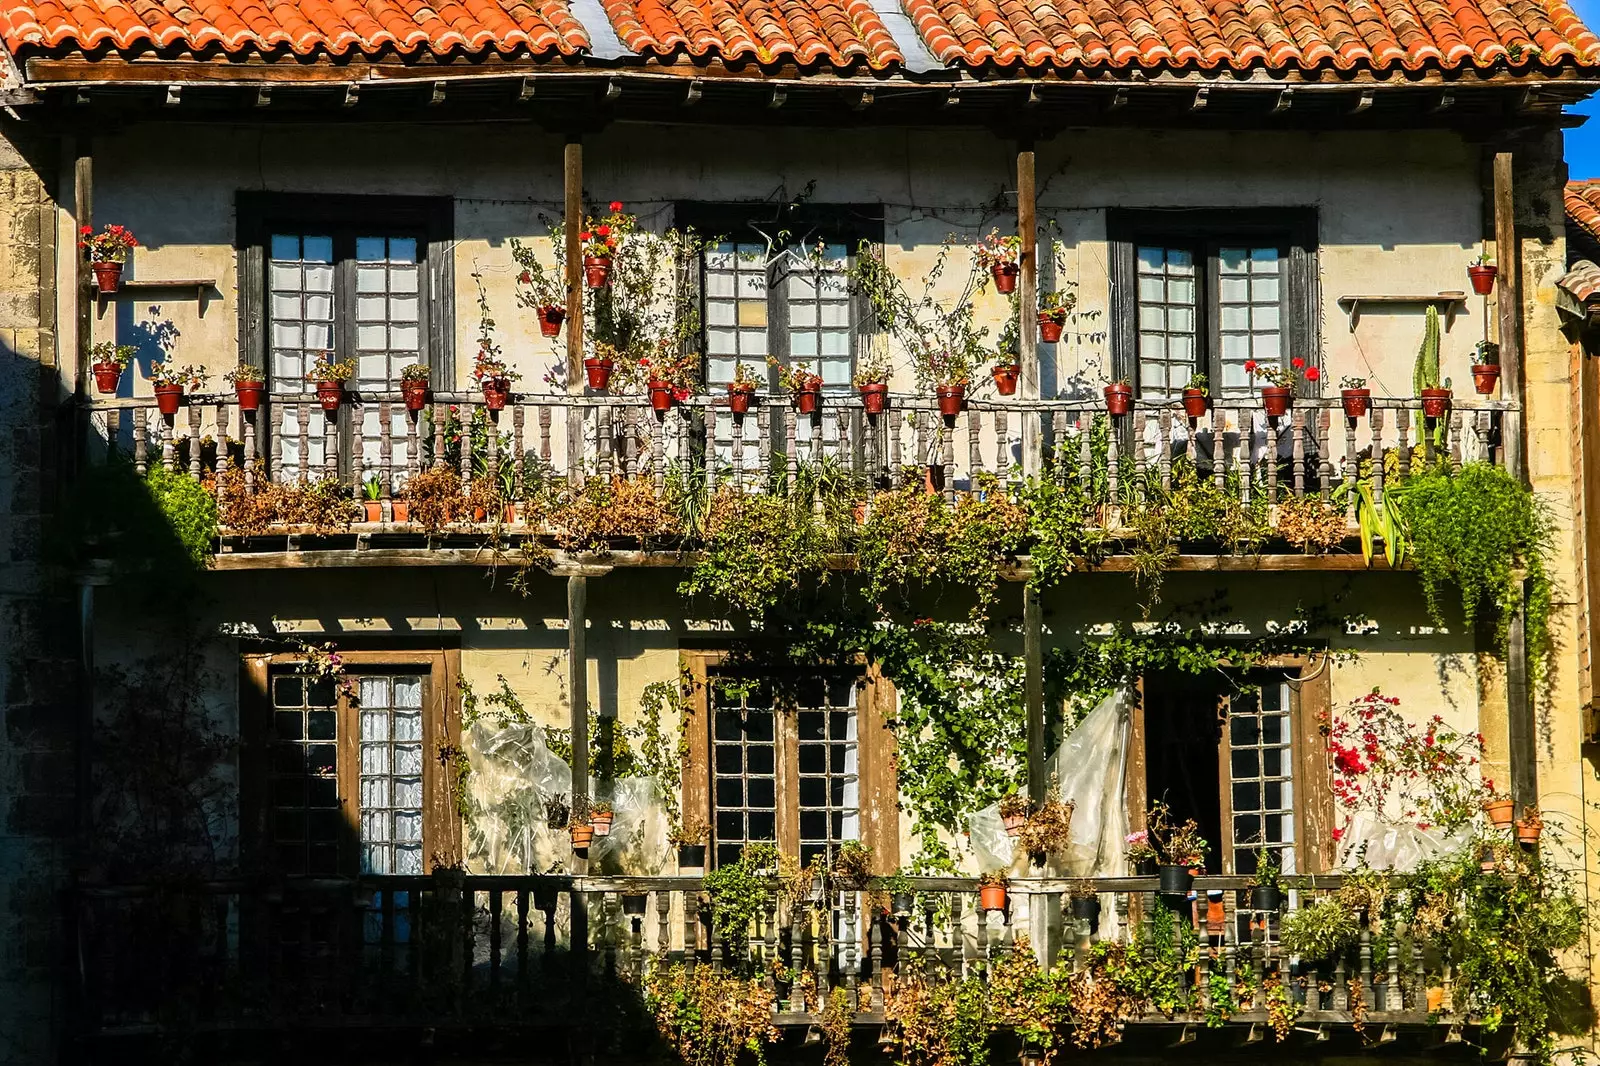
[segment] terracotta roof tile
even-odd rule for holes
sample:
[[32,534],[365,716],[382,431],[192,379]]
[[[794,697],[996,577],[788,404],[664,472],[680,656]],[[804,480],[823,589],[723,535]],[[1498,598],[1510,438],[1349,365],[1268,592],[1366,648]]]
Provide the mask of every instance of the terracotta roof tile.
[[1580,231],[1596,244],[1600,246],[1600,178],[1567,182],[1564,195],[1565,211],[1569,225]]
[[789,59],[804,65],[827,63],[838,67],[861,61],[876,69],[905,62],[903,54],[869,0],[604,0],[604,8],[624,46],[635,53],[665,56],[681,51],[697,57],[715,55],[725,60],[767,63]]
[[387,48],[403,54],[525,50],[538,55],[579,53],[590,46],[588,35],[564,0],[287,0],[0,0],[0,38],[11,51],[64,48],[129,50],[144,46],[198,50],[216,47],[228,52],[289,50],[297,54],[370,54]]
[[948,65],[999,65],[1226,69],[1274,68],[1395,69],[1485,67],[1496,63],[1600,66],[1600,40],[1579,21],[1567,0],[901,0],[935,58]]
[[1600,267],[1587,260],[1578,260],[1568,272],[1557,280],[1556,284],[1581,302],[1586,302],[1600,296]]

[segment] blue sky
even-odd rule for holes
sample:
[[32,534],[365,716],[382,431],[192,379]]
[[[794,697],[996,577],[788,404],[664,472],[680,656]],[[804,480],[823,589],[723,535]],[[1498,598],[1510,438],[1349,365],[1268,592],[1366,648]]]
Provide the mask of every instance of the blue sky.
[[[1600,100],[1592,97],[1573,109],[1576,113],[1590,116],[1590,121],[1578,129],[1566,131],[1566,157],[1572,179],[1600,177]],[[1587,26],[1600,33],[1600,0],[1573,0],[1577,13]]]

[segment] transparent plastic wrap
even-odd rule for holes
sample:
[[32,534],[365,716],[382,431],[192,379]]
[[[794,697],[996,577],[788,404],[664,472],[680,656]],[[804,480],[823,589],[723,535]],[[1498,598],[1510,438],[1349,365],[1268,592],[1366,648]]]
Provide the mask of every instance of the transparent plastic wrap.
[[1468,825],[1447,833],[1437,830],[1422,830],[1410,823],[1389,821],[1370,811],[1357,811],[1346,823],[1339,843],[1338,864],[1341,869],[1355,869],[1363,864],[1374,869],[1390,870],[1399,873],[1413,872],[1424,862],[1461,853],[1472,841],[1472,827]]
[[[675,854],[668,846],[669,820],[656,783],[653,779],[636,777],[617,780],[610,785],[615,816],[611,830],[606,837],[596,838],[589,851],[590,873],[654,875],[676,873]],[[597,784],[591,787],[595,794],[604,795],[604,790]]]

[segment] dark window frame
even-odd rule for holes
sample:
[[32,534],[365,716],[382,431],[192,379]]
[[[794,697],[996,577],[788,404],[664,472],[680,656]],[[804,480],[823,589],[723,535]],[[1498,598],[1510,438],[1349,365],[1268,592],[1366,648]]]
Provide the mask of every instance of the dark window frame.
[[[1281,361],[1285,367],[1297,355],[1305,358],[1307,366],[1321,366],[1318,254],[1318,213],[1315,207],[1279,207],[1251,209],[1111,209],[1106,220],[1112,272],[1111,303],[1112,379],[1128,379],[1139,392],[1138,249],[1141,245],[1190,248],[1203,255],[1204,270],[1198,268],[1196,370],[1203,370],[1213,382],[1219,381],[1221,352],[1216,249],[1249,241],[1275,245],[1285,252]],[[1302,387],[1311,395],[1321,395],[1321,382],[1308,382]]]

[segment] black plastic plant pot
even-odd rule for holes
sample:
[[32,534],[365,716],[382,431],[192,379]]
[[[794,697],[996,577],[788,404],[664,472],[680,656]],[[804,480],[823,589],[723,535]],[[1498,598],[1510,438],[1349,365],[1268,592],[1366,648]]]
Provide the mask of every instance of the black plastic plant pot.
[[912,914],[914,909],[914,895],[909,892],[898,892],[893,894],[891,901],[891,909],[896,916],[908,916]]
[[624,914],[631,916],[642,916],[646,911],[647,895],[642,893],[637,894],[626,894],[622,896],[622,905]]
[[1251,893],[1250,897],[1252,909],[1259,911],[1278,912],[1282,905],[1282,895],[1281,888],[1275,885],[1257,885],[1251,887]]
[[1186,866],[1162,864],[1158,868],[1160,894],[1170,896],[1187,896],[1193,885],[1193,876]]
[[706,856],[706,844],[680,844],[678,850],[678,862],[680,867],[687,868],[704,868]]
[[1087,921],[1091,932],[1097,931],[1099,918],[1101,913],[1101,901],[1098,896],[1086,896],[1082,897],[1074,897],[1071,902],[1071,909],[1074,919]]

